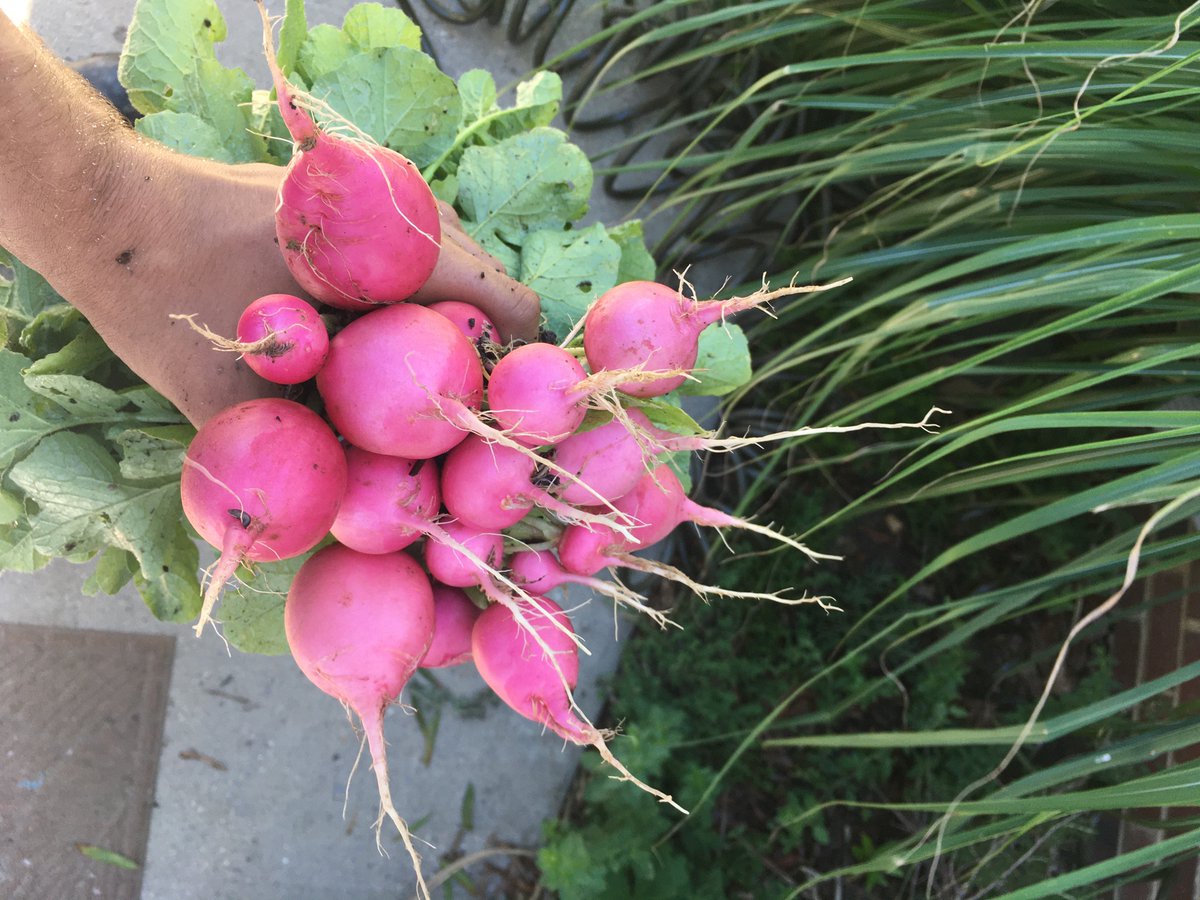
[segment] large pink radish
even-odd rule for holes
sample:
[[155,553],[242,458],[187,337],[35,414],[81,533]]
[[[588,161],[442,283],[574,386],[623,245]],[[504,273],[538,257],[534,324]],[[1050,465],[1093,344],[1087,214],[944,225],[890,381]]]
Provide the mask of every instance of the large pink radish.
[[380,813],[376,825],[377,844],[384,816],[389,817],[396,826],[412,860],[422,897],[428,897],[417,853],[406,824],[393,805],[388,777],[383,724],[385,709],[395,701],[429,649],[434,635],[435,609],[431,584],[422,569],[408,554],[365,555],[336,543],[317,552],[301,566],[293,581],[284,609],[285,630],[291,654],[308,680],[354,712],[362,723],[380,796]]
[[347,325],[331,341],[329,356],[316,381],[331,422],[350,444],[373,452],[412,459],[425,459],[443,454],[467,436],[462,424],[479,408],[483,393],[483,373],[479,358],[470,342],[449,319],[419,305],[405,303],[375,309]]
[[[479,616],[472,633],[472,658],[485,682],[512,709],[572,743],[595,747],[606,761],[620,772],[622,777],[685,813],[671,797],[646,785],[631,774],[613,755],[607,745],[608,734],[596,728],[578,711],[572,696],[579,674],[578,654],[569,617],[557,604],[544,596],[515,602],[516,610],[506,605],[492,604]],[[530,629],[539,637],[536,642],[530,640]],[[518,622],[518,614],[525,622]]]
[[680,386],[697,360],[699,334],[707,327],[739,311],[759,306],[781,297],[828,289],[844,282],[821,286],[788,287],[772,291],[765,288],[751,295],[723,300],[701,301],[684,293],[683,288],[675,289],[649,281],[631,281],[617,285],[600,296],[587,311],[584,328],[584,347],[588,362],[593,372],[639,369],[677,373],[653,379],[637,379],[618,384],[617,388],[627,394],[640,397],[660,396]]
[[276,61],[270,24],[262,0],[257,0],[264,23],[264,46],[282,117],[296,145],[280,188],[276,212],[276,233],[287,265],[299,285],[312,296],[337,308],[358,309],[407,299],[421,287],[433,272],[440,252],[441,234],[439,212],[434,196],[415,165],[401,154],[363,139],[350,140],[321,131],[303,108],[307,99],[287,82]]
[[243,561],[274,561],[297,556],[312,548],[329,532],[346,486],[346,457],[335,435],[318,415],[295,401],[265,397],[234,405],[208,420],[198,431],[186,452],[181,479],[181,494],[185,515],[202,538],[222,552],[212,572],[196,632],[202,633],[221,588]]

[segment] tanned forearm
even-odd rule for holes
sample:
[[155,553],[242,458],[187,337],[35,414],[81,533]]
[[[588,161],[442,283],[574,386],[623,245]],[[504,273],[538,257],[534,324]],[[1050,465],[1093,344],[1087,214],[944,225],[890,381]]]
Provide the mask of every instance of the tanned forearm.
[[171,313],[196,313],[215,330],[232,335],[239,311],[261,293],[296,290],[273,243],[272,208],[279,173],[271,166],[224,167],[172,153],[138,136],[100,95],[50,53],[39,40],[0,14],[0,111],[6,124],[0,135],[0,244],[41,274],[91,322],[115,353],[198,424],[233,400],[277,392],[231,354],[214,352],[205,339],[171,318]]
[[60,282],[73,285],[83,280],[100,253],[107,252],[99,227],[114,214],[113,180],[123,177],[114,167],[114,161],[130,162],[126,148],[134,143],[132,134],[115,111],[72,71],[61,64],[33,35],[19,28],[0,12],[0,107],[5,123],[0,140],[0,243],[29,265]]

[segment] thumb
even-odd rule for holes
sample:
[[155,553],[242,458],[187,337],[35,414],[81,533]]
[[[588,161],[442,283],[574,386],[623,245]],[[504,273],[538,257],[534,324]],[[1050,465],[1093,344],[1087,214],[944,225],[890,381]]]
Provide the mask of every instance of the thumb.
[[452,299],[475,305],[496,324],[502,340],[516,338],[531,340],[536,338],[540,317],[540,299],[531,289],[484,263],[454,242],[444,240],[437,265],[427,282],[411,299],[423,304]]

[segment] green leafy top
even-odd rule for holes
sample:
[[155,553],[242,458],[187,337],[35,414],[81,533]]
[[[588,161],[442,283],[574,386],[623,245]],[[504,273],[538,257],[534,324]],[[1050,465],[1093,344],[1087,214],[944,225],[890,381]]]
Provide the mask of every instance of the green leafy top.
[[[600,293],[622,281],[655,277],[639,222],[581,227],[594,182],[590,161],[553,123],[562,99],[562,84],[554,73],[540,72],[518,86],[510,106],[503,106],[489,73],[470,70],[454,84],[421,49],[421,30],[399,10],[365,2],[348,11],[341,27],[307,24],[303,0],[287,0],[277,56],[285,74],[322,103],[321,127],[361,133],[414,159],[443,200],[455,204],[467,231],[540,295],[548,328],[566,335]],[[188,621],[199,607],[198,552],[181,510],[178,485],[184,451],[194,432],[182,416],[116,359],[85,320],[34,272],[0,252],[0,567],[31,572],[56,557],[97,562],[86,589],[113,593],[132,581],[158,618]],[[141,117],[138,132],[182,152],[227,162],[287,162],[291,143],[268,89],[257,89],[243,70],[223,67],[214,49],[226,36],[225,22],[213,0],[138,0],[118,73]],[[224,600],[221,616],[228,640],[249,652],[282,653],[282,592],[300,560],[240,573],[243,585]],[[741,377],[736,349],[722,344],[704,352],[713,394]],[[683,431],[698,427],[667,401],[657,413]]]

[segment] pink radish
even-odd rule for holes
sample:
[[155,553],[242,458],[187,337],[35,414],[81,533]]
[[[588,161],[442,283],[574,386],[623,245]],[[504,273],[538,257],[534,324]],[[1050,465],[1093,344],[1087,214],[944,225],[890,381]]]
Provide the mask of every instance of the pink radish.
[[437,464],[432,460],[414,460],[374,453],[349,445],[345,450],[347,461],[347,487],[337,516],[330,530],[338,541],[363,553],[388,553],[403,549],[420,538],[440,509]]
[[[609,735],[597,729],[578,712],[571,694],[578,682],[579,662],[569,618],[558,605],[544,597],[535,597],[532,602],[518,601],[515,611],[506,606],[492,605],[481,614],[472,632],[472,656],[483,679],[506,704],[521,715],[549,729],[569,742],[595,747],[606,761],[619,771],[623,780],[628,780],[685,813],[671,797],[646,785],[637,779],[613,756],[606,743]],[[530,640],[530,627],[539,635],[536,644]],[[518,621],[517,615],[526,620],[525,626]]]
[[468,434],[462,426],[473,420],[482,398],[483,374],[478,355],[467,339],[449,319],[416,304],[399,304],[373,310],[350,323],[333,338],[327,362],[317,376],[317,387],[325,402],[327,415],[347,442],[372,452],[414,459],[432,458],[449,450]]
[[556,547],[561,564],[566,571],[579,576],[593,576],[608,567],[619,567],[623,565],[629,543],[610,529],[571,526],[564,529],[559,537]]
[[540,483],[552,484],[557,478],[551,472],[539,471],[536,458],[517,449],[492,443],[472,434],[452,449],[443,462],[441,483],[443,504],[451,515],[484,530],[500,531],[520,521],[535,505],[549,510],[567,522],[586,522],[623,527],[602,515],[578,509],[555,498]]
[[[723,301],[700,301],[683,293],[683,284],[679,290],[646,281],[633,281],[620,284],[601,295],[589,309],[584,323],[584,348],[592,372],[636,369],[659,370],[685,373],[695,366],[699,334],[708,326],[736,312],[758,306],[784,296],[823,290],[845,283],[847,279],[830,285],[786,288],[770,291],[765,288],[751,295]],[[632,380],[616,385],[621,392],[640,397],[659,396],[675,389],[684,381],[686,374],[674,374],[651,380]]]
[[314,307],[303,299],[287,294],[270,294],[252,301],[239,318],[236,339],[229,339],[196,322],[194,314],[172,314],[171,318],[187,320],[192,328],[211,341],[217,349],[238,353],[252,371],[269,381],[278,384],[298,384],[312,378],[324,363],[328,353],[329,341],[327,328]]
[[[458,588],[479,586],[489,593],[495,588],[490,576],[501,567],[504,558],[503,538],[500,534],[477,528],[466,523],[453,521],[443,524],[442,529],[451,541],[429,540],[424,547],[424,560],[431,576],[444,584]],[[466,556],[460,548],[465,548],[481,562],[482,566]]]
[[284,607],[284,624],[289,647],[298,666],[313,684],[348,707],[361,719],[380,796],[380,814],[376,824],[376,842],[385,815],[395,824],[412,859],[422,897],[429,897],[420,871],[420,861],[406,824],[394,807],[389,786],[383,728],[384,711],[398,696],[431,646],[435,624],[435,608],[431,584],[419,565],[407,554],[367,555],[336,544],[322,549],[303,564],[295,576]]
[[363,139],[349,140],[321,131],[303,108],[313,104],[288,83],[276,62],[270,24],[262,0],[257,0],[264,22],[264,45],[282,116],[296,146],[280,187],[276,212],[276,233],[287,264],[298,284],[315,298],[334,306],[353,310],[407,299],[423,285],[433,271],[440,252],[441,231],[439,213],[434,196],[414,164],[396,152]]
[[481,611],[462,590],[434,583],[433,594],[435,609],[435,627],[432,643],[419,665],[423,668],[441,668],[455,666],[471,660],[471,635],[474,624]]
[[346,464],[343,450],[331,430],[315,413],[298,403],[267,397],[238,404],[214,416],[201,427],[186,452],[181,480],[181,494],[185,515],[200,535],[222,553],[211,575],[196,633],[202,633],[221,588],[243,561],[273,561],[297,556],[311,549],[329,532],[346,486]]
[[[592,429],[575,433],[553,447],[553,458],[558,465],[595,491],[609,500],[614,501],[633,489],[645,471],[645,452],[636,435],[621,421],[615,419]],[[595,500],[577,484],[565,482],[558,496],[567,503],[593,505]],[[636,424],[650,425],[649,420],[638,410],[632,408],[625,411],[629,419]]]
[[811,597],[806,594],[798,598],[783,596],[783,592],[744,592],[698,583],[677,567],[663,562],[634,555],[629,545],[613,532],[573,525],[563,529],[557,544],[557,552],[563,568],[570,573],[582,576],[593,576],[605,569],[625,568],[659,577],[681,584],[703,599],[713,596],[774,601],[787,605],[814,603],[827,610],[834,610],[838,608],[827,603],[828,597]]
[[580,585],[648,615],[661,627],[674,623],[661,611],[647,605],[646,598],[617,583],[593,577],[573,573],[564,568],[550,550],[525,550],[513,554],[509,561],[512,579],[533,594],[544,594],[568,584]]
[[519,442],[531,447],[555,443],[567,437],[579,427],[587,413],[588,392],[581,390],[588,375],[581,364],[568,352],[552,344],[532,343],[517,347],[499,360],[490,374],[488,385],[488,402],[492,415],[498,426]]
[[623,549],[650,546],[667,536],[677,525],[686,522],[717,528],[731,527],[762,534],[802,552],[814,560],[841,558],[814,552],[793,538],[766,527],[696,503],[687,497],[677,477],[668,465],[662,464],[642,476],[634,489],[615,502],[616,508],[630,518],[643,524],[633,529],[636,542],[628,545]]
[[[499,428],[519,443],[531,447],[557,444],[573,433],[582,424],[590,405],[606,410],[618,405],[614,388],[624,389],[630,384],[656,384],[670,373],[659,370],[648,371],[643,367],[633,370],[604,371],[589,375],[572,353],[552,344],[534,343],[517,347],[501,358],[492,369],[488,383],[488,400],[491,414]],[[686,370],[679,370],[680,377],[686,377]]]
[[496,341],[499,334],[494,324],[483,312],[473,305],[460,301],[441,301],[436,303],[429,304],[428,308],[439,313],[452,321],[474,345],[482,339]]
[[329,349],[328,331],[314,307],[300,298],[285,294],[271,294],[252,301],[238,320],[237,341],[244,346],[243,357],[249,367],[263,378],[278,384],[298,384],[313,378],[324,363]]
[[[478,587],[491,602],[516,610],[517,599],[532,603],[534,599],[524,589],[503,573],[504,545],[501,534],[480,529],[460,521],[446,522],[424,545],[424,556],[426,567],[433,578],[447,585],[460,588]],[[571,631],[570,639],[582,648],[582,644]]]

